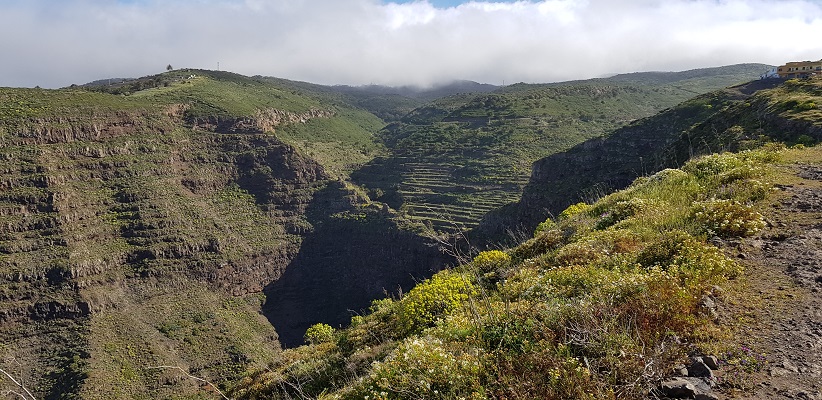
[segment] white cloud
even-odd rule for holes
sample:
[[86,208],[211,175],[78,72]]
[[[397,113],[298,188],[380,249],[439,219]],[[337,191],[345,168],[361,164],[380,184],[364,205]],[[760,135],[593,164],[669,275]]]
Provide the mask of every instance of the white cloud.
[[220,68],[250,75],[259,74],[329,84],[426,84],[454,79],[468,79],[492,83],[524,81],[542,82],[592,77],[610,73],[652,70],[675,70],[749,62],[777,64],[794,59],[822,59],[822,4],[817,0],[561,0],[505,2],[473,1],[455,7],[437,8],[425,0],[399,4],[370,0],[61,0],[0,0],[0,55],[0,85],[57,87],[109,77],[140,76],[160,72],[169,62],[176,67]]

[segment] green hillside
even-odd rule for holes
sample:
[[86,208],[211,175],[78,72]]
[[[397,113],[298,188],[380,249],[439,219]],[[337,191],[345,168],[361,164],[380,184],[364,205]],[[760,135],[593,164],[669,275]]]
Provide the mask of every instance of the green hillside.
[[429,225],[436,230],[449,232],[474,227],[485,213],[519,198],[531,172],[531,164],[541,158],[567,149],[590,138],[597,137],[637,119],[649,116],[699,94],[754,79],[767,67],[758,63],[674,73],[651,73],[555,84],[515,84],[487,94],[452,96],[437,100],[412,112],[396,123],[389,124],[379,135],[391,154],[376,159],[353,175],[354,180],[370,189],[374,197],[408,213],[410,217]]
[[[279,335],[263,311],[263,305],[274,307],[265,289],[290,269],[299,269],[304,262],[298,257],[304,240],[321,241],[338,232],[317,225],[337,212],[378,215],[381,209],[348,185],[330,192],[327,188],[383,150],[372,138],[383,122],[370,113],[323,96],[298,94],[286,87],[229,73],[187,69],[101,87],[53,90],[0,88],[0,329],[0,368],[22,378],[39,398],[133,399],[138,398],[201,398],[197,381],[189,381],[179,368],[224,386],[253,365],[261,366],[280,355]],[[440,254],[424,239],[409,231],[406,244],[389,255],[409,260],[381,273],[381,284],[360,288],[360,302],[338,302],[319,315],[301,313],[312,319],[347,317],[348,307],[365,307],[371,298],[428,275],[430,266],[417,261]],[[385,238],[405,223],[390,212],[369,228],[371,236]],[[368,267],[384,268],[386,260],[376,256]],[[364,266],[339,263],[335,266],[356,271]],[[16,388],[4,376],[0,391]]]
[[[790,165],[801,161],[805,170],[819,170],[820,150],[787,150],[778,144],[755,150],[709,155],[634,181],[628,189],[607,195],[593,204],[578,203],[540,224],[532,238],[510,249],[483,252],[421,283],[400,298],[376,300],[366,314],[352,316],[349,328],[338,330],[320,323],[306,331],[306,346],[286,351],[283,358],[260,370],[252,371],[230,393],[238,399],[313,397],[324,399],[495,398],[583,399],[636,399],[669,395],[682,399],[688,396],[666,388],[665,382],[691,382],[690,395],[749,395],[761,392],[762,374],[769,362],[780,362],[779,357],[746,347],[755,341],[748,332],[757,329],[751,308],[760,296],[748,286],[774,278],[747,274],[734,246],[755,245],[776,232],[758,236],[783,196],[776,194],[778,182],[797,182]],[[718,366],[703,380],[690,368],[710,356]],[[818,178],[808,177],[808,184],[818,185]],[[806,293],[780,286],[779,290]]]
[[339,98],[307,85],[309,90],[301,90],[290,81],[279,82],[261,78],[248,78],[234,73],[186,69],[108,86],[95,86],[88,89],[119,94],[129,94],[126,98],[133,102],[157,102],[168,105],[179,105],[183,120],[194,128],[222,133],[273,133],[281,140],[297,148],[304,154],[320,162],[331,175],[343,177],[383,151],[381,146],[372,135],[383,126],[383,122],[371,113],[350,105]]
[[[808,310],[818,306],[818,252],[807,247],[818,244],[822,170],[822,147],[808,147],[822,140],[822,80],[752,82],[699,96],[667,111],[618,130],[609,135],[538,162],[521,207],[536,213],[560,203],[535,202],[554,198],[555,189],[580,195],[590,189],[588,179],[616,185],[630,178],[627,188],[612,193],[605,186],[541,221],[527,239],[506,249],[485,251],[427,279],[399,297],[375,300],[365,314],[353,316],[344,330],[317,323],[305,332],[306,346],[288,350],[264,370],[252,370],[230,392],[239,399],[314,397],[323,399],[490,398],[597,399],[764,397],[776,386],[794,392],[819,385],[791,362],[807,364],[820,358],[784,340],[792,335],[811,339],[819,318]],[[647,155],[648,172],[637,171],[638,155]],[[786,326],[804,327],[799,333]]]
[[793,144],[814,144],[822,140],[822,132],[819,127],[819,110],[813,107],[819,103],[819,81],[783,81],[775,79],[751,82],[698,96],[651,117],[637,121],[600,138],[592,139],[565,151],[535,162],[531,180],[524,191],[522,200],[485,216],[474,235],[494,242],[505,238],[510,230],[530,230],[550,215],[555,215],[571,204],[592,199],[616,189],[624,188],[637,177],[655,172],[667,167],[677,167],[693,156],[721,151],[745,149],[772,140]]

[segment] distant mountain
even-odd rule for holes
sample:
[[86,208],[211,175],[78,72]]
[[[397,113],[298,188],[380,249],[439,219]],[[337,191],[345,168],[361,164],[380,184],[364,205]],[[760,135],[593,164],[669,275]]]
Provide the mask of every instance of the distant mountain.
[[518,199],[531,173],[531,164],[541,158],[567,149],[586,140],[597,137],[684,101],[699,93],[704,93],[758,78],[765,65],[744,64],[733,66],[680,72],[631,74],[602,79],[545,84],[514,84],[483,94],[459,94],[441,98],[419,107],[383,129],[379,135],[391,154],[376,159],[352,175],[356,182],[370,188],[376,198],[408,213],[411,217],[439,231],[451,232],[474,227],[486,212]]
[[530,179],[524,191],[521,201],[487,214],[474,234],[492,241],[504,239],[509,231],[528,231],[551,215],[556,215],[571,204],[581,201],[592,201],[606,193],[626,187],[637,177],[654,173],[666,167],[677,167],[694,156],[755,146],[771,140],[791,144],[812,144],[822,141],[822,115],[813,99],[822,95],[819,82],[785,81],[778,78],[754,81],[701,95],[653,116],[639,120],[604,136],[588,140],[565,151],[535,161]]
[[639,72],[614,75],[606,80],[642,84],[664,84],[668,83],[693,84],[700,82],[709,82],[714,78],[723,78],[740,76],[742,74],[749,76],[758,76],[774,67],[773,66],[764,64],[749,63],[747,64],[739,64],[727,66],[708,68],[704,68],[675,72]]
[[463,80],[458,80],[450,83],[434,85],[430,87],[408,86],[395,87],[378,85],[354,86],[332,86],[333,89],[341,92],[352,93],[364,93],[380,95],[397,95],[427,101],[431,101],[448,96],[461,93],[485,93],[493,91],[499,88],[499,86],[478,83],[473,81]]
[[136,78],[109,78],[107,79],[103,79],[97,80],[80,85],[86,87],[94,87],[116,85],[123,84],[123,83],[136,80]]

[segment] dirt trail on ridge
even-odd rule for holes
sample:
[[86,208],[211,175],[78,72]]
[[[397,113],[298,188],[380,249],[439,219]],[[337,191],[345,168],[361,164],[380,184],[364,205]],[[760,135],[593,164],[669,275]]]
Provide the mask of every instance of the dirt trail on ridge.
[[749,303],[736,305],[744,310],[741,318],[749,317],[755,322],[747,325],[741,336],[753,351],[764,354],[767,361],[761,371],[753,376],[752,388],[742,393],[725,392],[726,398],[767,399],[799,399],[822,400],[822,163],[785,165],[796,178],[777,185],[780,190],[772,199],[768,210],[764,213],[769,224],[758,236],[723,246],[730,254],[739,258],[746,268]]

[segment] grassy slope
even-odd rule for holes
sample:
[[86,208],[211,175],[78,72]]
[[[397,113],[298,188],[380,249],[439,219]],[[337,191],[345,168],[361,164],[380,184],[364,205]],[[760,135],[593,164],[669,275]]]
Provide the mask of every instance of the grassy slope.
[[819,109],[810,106],[819,103],[819,81],[791,81],[784,84],[779,80],[767,81],[757,81],[697,96],[657,115],[634,122],[603,137],[589,140],[566,151],[549,156],[535,163],[531,179],[520,202],[489,214],[475,233],[496,240],[504,239],[507,230],[522,227],[526,230],[532,229],[549,215],[558,213],[572,203],[596,197],[604,193],[627,186],[636,177],[670,166],[678,166],[695,155],[727,150],[736,150],[758,145],[767,140],[783,141],[789,144],[800,143],[811,144],[822,140],[822,131],[819,127]]
[[354,180],[374,190],[373,195],[395,207],[403,207],[413,216],[439,230],[474,227],[484,213],[518,198],[529,176],[531,163],[547,155],[558,152],[692,97],[694,92],[702,93],[747,80],[758,75],[764,67],[760,65],[743,65],[729,68],[680,73],[625,76],[559,84],[536,85],[516,84],[489,94],[454,96],[438,100],[409,114],[399,122],[388,126],[382,131],[382,139],[391,151],[391,156],[379,158],[354,175]]
[[[258,111],[272,109],[291,114],[299,115],[316,110],[331,113],[331,117],[307,118],[303,121],[284,124],[274,130],[278,138],[296,147],[319,162],[333,175],[343,177],[381,152],[383,147],[373,137],[384,123],[373,114],[351,105],[343,98],[321,86],[266,78],[250,78],[227,72],[196,70],[181,70],[133,82],[95,89],[129,93],[131,89],[147,87],[128,97],[150,99],[168,104],[184,103],[190,105],[185,114],[186,120],[193,121],[215,119],[233,120],[255,118]],[[196,78],[190,79],[193,74]]]
[[314,336],[315,343],[289,351],[269,369],[251,373],[232,393],[239,398],[286,398],[297,393],[324,398],[509,398],[536,397],[548,399],[642,398],[672,371],[674,366],[694,354],[719,354],[728,374],[722,388],[731,389],[745,382],[751,370],[733,367],[741,362],[760,362],[740,349],[733,325],[718,325],[704,305],[705,298],[722,298],[725,289],[734,288],[743,268],[707,241],[715,236],[736,242],[766,226],[762,215],[775,182],[785,179],[775,165],[798,158],[818,160],[820,149],[785,151],[773,146],[762,150],[708,156],[692,160],[677,170],[669,169],[634,182],[630,188],[612,194],[591,205],[576,205],[541,226],[532,239],[504,252],[488,251],[452,270],[445,271],[418,285],[401,299],[374,301],[370,314],[352,318],[351,327],[328,336]]

